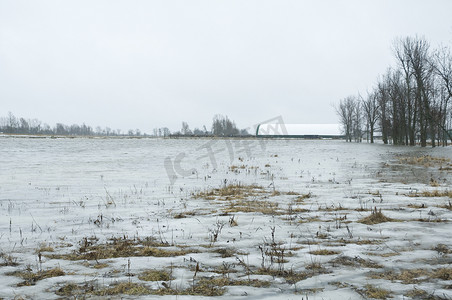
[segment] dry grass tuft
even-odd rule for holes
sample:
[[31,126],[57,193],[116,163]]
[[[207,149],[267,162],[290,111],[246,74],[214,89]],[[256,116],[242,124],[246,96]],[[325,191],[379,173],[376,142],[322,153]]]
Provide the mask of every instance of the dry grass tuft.
[[216,277],[218,278],[205,279],[201,279],[201,282],[207,282],[211,285],[218,286],[216,287],[235,286],[246,286],[259,287],[257,288],[264,287],[269,287],[271,282],[262,280],[255,279],[249,280],[245,279],[239,280],[241,279],[233,279],[222,277]]
[[212,251],[212,252],[220,254],[222,258],[226,258],[231,257],[238,255],[246,255],[246,253],[242,253],[236,249],[232,248],[219,248]]
[[[172,288],[165,283],[162,283],[163,287],[158,289],[152,289],[143,284],[128,282],[118,282],[108,287],[99,288],[91,284],[78,285],[74,284],[67,284],[57,290],[55,294],[62,296],[74,296],[81,295],[85,296],[89,295],[102,296],[100,297],[119,295],[181,295],[204,296],[222,296],[226,291],[224,287],[229,286],[239,286],[266,287],[270,287],[270,282],[256,279],[248,280],[231,279],[223,277],[217,277],[215,278],[204,278],[197,280],[195,284],[189,288],[183,289]],[[147,281],[167,281],[171,280],[170,275],[166,271],[148,270],[139,275],[139,279]]]
[[[295,294],[302,295],[315,294],[321,292],[323,292],[325,288],[308,288],[306,289],[302,289],[295,291]],[[303,297],[302,299],[304,299]],[[307,299],[309,299],[308,297]]]
[[41,243],[39,247],[40,248],[37,248],[35,252],[36,254],[44,252],[53,252],[54,250],[54,248],[50,246],[45,243]]
[[366,285],[365,285],[364,289],[360,291],[363,295],[364,296],[368,298],[381,299],[387,299],[390,295],[390,291],[386,290],[387,289],[378,288],[372,285],[368,284]]
[[153,291],[153,294],[160,295],[182,295],[203,296],[207,296],[212,297],[217,296],[221,296],[225,293],[225,289],[223,287],[219,287],[217,280],[213,279],[200,279],[196,284],[189,288],[182,290],[174,289],[167,287],[163,288]]
[[386,222],[392,222],[396,220],[384,216],[380,209],[378,212],[376,206],[374,210],[372,210],[371,215],[368,216],[358,221],[360,223],[362,223],[368,225],[372,225],[381,223]]
[[422,300],[431,299],[435,299],[428,296],[430,295],[424,290],[415,288],[414,289],[409,291],[406,294],[405,292],[405,296],[409,297],[413,299],[424,299]]
[[448,221],[449,220],[443,219],[436,217],[432,218],[430,217],[428,218],[419,218],[414,220],[414,221],[423,222],[440,223],[447,223]]
[[104,296],[124,294],[129,295],[144,295],[151,294],[152,290],[145,286],[141,284],[129,282],[120,282],[122,283],[117,283],[110,287],[97,290],[95,290],[91,293],[98,296]]
[[353,267],[358,268],[372,268],[376,269],[383,268],[383,266],[371,260],[367,260],[362,258],[358,256],[353,257],[347,256],[339,256],[330,262],[334,265],[341,265]]
[[297,222],[300,223],[306,223],[319,222],[323,221],[318,217],[308,217],[306,218],[299,218],[301,219]]
[[310,271],[312,272],[296,272],[292,270],[287,271],[285,270],[281,270],[265,268],[259,268],[256,273],[256,274],[261,275],[271,275],[269,276],[284,278],[289,284],[293,284],[299,281],[301,281],[313,276],[316,273],[326,273],[325,269],[320,266],[321,267],[315,269],[319,272],[316,272]]
[[415,165],[419,166],[428,167],[440,166],[440,169],[442,169],[444,163],[446,167],[449,165],[450,159],[442,157],[435,157],[428,155],[424,155],[422,156],[402,156],[398,157],[399,162],[403,164]]
[[229,167],[229,170],[233,172],[238,172],[240,168],[241,169],[246,169],[246,166],[244,165],[239,165],[241,166],[235,165],[233,165]]
[[71,283],[67,284],[66,284],[57,290],[55,293],[60,296],[69,296],[73,295],[86,294],[86,291],[79,288],[79,286],[75,284]]
[[419,193],[418,192],[409,194],[406,196],[413,197],[447,197],[452,198],[452,191],[450,190],[443,190],[445,191],[437,190],[434,190],[430,191],[423,191]]
[[413,204],[411,203],[407,205],[408,208],[419,209],[427,208],[427,207],[424,203],[420,204]]
[[452,204],[450,200],[449,199],[448,203],[447,203],[443,205],[437,207],[444,208],[450,210],[452,210]]
[[383,279],[393,281],[400,281],[405,284],[415,284],[427,280],[430,275],[430,272],[424,269],[412,269],[410,270],[403,270],[399,272],[395,272],[391,270],[381,273],[374,273],[370,275],[371,278],[376,279]]
[[359,240],[355,242],[350,242],[353,243],[354,243],[358,245],[377,245],[383,243],[383,242],[384,241],[375,239],[373,240],[366,239],[364,240]]
[[96,269],[100,269],[105,268],[109,266],[107,263],[94,262],[84,261],[85,262],[81,263],[83,266],[92,268]]
[[281,215],[286,213],[279,209],[278,208],[278,203],[274,202],[263,200],[240,199],[242,200],[235,200],[229,202],[228,206],[223,209],[224,213],[235,213],[239,212],[252,213],[260,213],[268,215]]
[[289,191],[283,194],[288,195],[296,195],[296,196],[300,195],[300,194],[294,191]]
[[336,255],[340,253],[341,252],[325,249],[321,249],[317,250],[311,251],[308,253],[315,255]]
[[60,267],[56,268],[38,271],[37,272],[33,272],[30,267],[27,267],[27,269],[22,271],[16,271],[5,274],[11,276],[16,276],[21,278],[25,280],[16,285],[19,286],[30,286],[35,285],[37,281],[52,277],[63,276],[65,275],[65,273]]
[[244,199],[249,197],[262,195],[268,193],[262,186],[254,185],[232,184],[220,188],[216,188],[209,190],[199,192],[192,195],[195,199],[198,198],[203,198],[209,200],[215,199],[219,200],[223,200]]
[[436,278],[444,280],[452,280],[452,268],[442,268],[435,270],[432,275],[433,278]]
[[195,213],[197,212],[191,211],[187,212],[184,212],[178,213],[173,216],[175,219],[179,219],[184,218],[191,217],[197,214]]
[[0,266],[16,266],[18,265],[17,260],[17,258],[16,258],[11,255],[1,252],[0,253],[0,257],[3,261],[4,262],[0,263]]
[[126,237],[122,237],[118,238],[111,238],[108,242],[101,244],[96,244],[97,240],[92,240],[85,238],[81,241],[79,249],[68,254],[50,254],[45,256],[56,259],[75,260],[95,260],[112,258],[125,257],[147,256],[166,257],[180,256],[191,252],[192,253],[197,252],[196,250],[182,249],[163,249],[161,248],[170,246],[166,243],[158,242],[152,238],[139,239],[139,238],[130,239]]
[[97,263],[93,265],[93,268],[98,269],[100,269],[105,268],[109,266],[107,263]]
[[376,253],[372,252],[368,252],[364,254],[372,256],[389,257],[396,256],[400,255],[400,253],[394,252]]
[[444,244],[439,244],[432,249],[434,250],[441,254],[448,254],[452,253],[452,251],[449,247]]
[[311,198],[312,196],[312,194],[310,193],[306,193],[308,194],[303,194],[296,197],[294,200],[295,203],[302,203],[307,199]]
[[169,272],[162,270],[154,270],[150,269],[152,270],[147,270],[143,272],[139,275],[138,276],[139,279],[145,281],[168,281],[172,279]]

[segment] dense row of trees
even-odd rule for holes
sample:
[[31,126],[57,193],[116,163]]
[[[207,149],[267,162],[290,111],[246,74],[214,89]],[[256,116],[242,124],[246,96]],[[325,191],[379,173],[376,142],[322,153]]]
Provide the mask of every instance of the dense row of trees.
[[444,47],[437,49],[430,49],[430,44],[424,38],[414,37],[407,37],[396,40],[393,45],[396,67],[389,68],[386,73],[379,77],[375,86],[366,96],[356,95],[347,97],[341,100],[336,110],[342,124],[347,141],[361,141],[364,135],[373,143],[375,131],[379,131],[385,144],[391,142],[396,145],[414,145],[418,142],[424,148],[429,140],[434,148],[438,144],[447,145],[447,139],[452,140],[451,132],[452,116],[450,102],[452,95],[452,56],[450,48]]
[[235,122],[231,121],[227,116],[219,115],[215,115],[212,124],[211,131],[208,131],[205,124],[202,129],[196,128],[192,131],[189,127],[188,122],[182,122],[182,126],[181,130],[169,135],[176,136],[221,136],[225,137],[244,136],[249,136],[248,130],[244,129],[238,129]]
[[[138,129],[122,133],[120,129],[114,130],[109,127],[102,128],[98,125],[95,129],[83,123],[82,125],[74,124],[69,126],[61,123],[58,123],[53,127],[36,119],[27,119],[20,117],[16,117],[10,111],[6,117],[0,117],[0,132],[10,134],[51,135],[89,136],[147,136],[147,134],[142,132]],[[227,137],[238,136],[248,136],[249,134],[246,129],[239,130],[234,122],[230,120],[227,116],[215,115],[213,119],[211,131],[207,130],[206,125],[201,129],[195,128],[192,132],[187,122],[182,122],[182,126],[181,130],[173,133],[166,127],[156,128],[153,131],[153,136],[161,137],[178,136],[223,136]]]
[[114,130],[109,127],[101,128],[103,127],[97,126],[94,130],[92,127],[85,124],[79,125],[78,124],[68,125],[58,123],[53,127],[36,119],[26,119],[21,117],[17,117],[12,113],[10,111],[6,117],[0,117],[0,132],[11,134],[29,134],[33,135],[37,134],[50,135],[62,135],[85,136],[95,135],[100,136],[118,136],[122,135],[141,136],[142,134],[139,129],[134,130],[130,129],[128,132],[123,134],[120,129]]

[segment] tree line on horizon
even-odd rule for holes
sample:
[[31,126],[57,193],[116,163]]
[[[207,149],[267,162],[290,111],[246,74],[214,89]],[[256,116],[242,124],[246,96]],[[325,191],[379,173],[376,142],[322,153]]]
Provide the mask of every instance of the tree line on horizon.
[[[22,117],[17,117],[9,111],[6,117],[0,117],[0,133],[13,134],[44,135],[75,136],[151,136],[138,129],[132,130],[122,133],[120,129],[115,130],[108,127],[103,128],[99,126],[94,128],[84,123],[81,125],[76,124],[70,125],[66,125],[62,123],[57,123],[52,127],[46,123],[42,123],[39,119],[26,119]],[[153,136],[160,137],[199,136],[222,136],[226,137],[243,136],[250,136],[246,129],[239,130],[235,123],[226,116],[219,115],[215,115],[212,123],[212,127],[210,131],[204,125],[202,129],[195,128],[192,132],[187,122],[182,122],[182,127],[180,131],[172,132],[166,127],[157,128],[153,130]]]
[[17,117],[9,111],[6,117],[0,117],[0,132],[8,134],[19,134],[40,135],[85,136],[137,136],[148,135],[145,133],[141,133],[140,129],[133,130],[131,129],[126,132],[122,133],[120,129],[115,130],[108,127],[103,128],[99,126],[95,128],[84,123],[82,125],[76,124],[68,125],[61,123],[56,123],[56,125],[52,127],[48,124],[42,122],[36,118],[30,119],[26,119],[22,117]]
[[[228,117],[218,114],[213,117],[211,131],[207,130],[205,124],[202,129],[196,128],[191,130],[187,122],[182,122],[182,127],[180,131],[175,132],[171,133],[167,128],[163,128],[154,129],[154,136],[162,136],[183,137],[181,136],[190,137],[206,137],[210,136],[215,137],[239,137],[250,136],[249,132],[245,129],[240,129],[236,126],[235,122],[229,119]],[[167,134],[165,136],[165,129]]]
[[432,147],[441,144],[445,146],[448,140],[452,140],[452,115],[450,101],[452,97],[452,54],[450,48],[444,46],[437,49],[430,49],[430,44],[425,38],[417,37],[411,37],[399,38],[393,42],[393,50],[396,62],[396,67],[389,67],[383,75],[379,76],[373,89],[364,96],[359,95],[351,95],[339,101],[339,105],[335,107],[347,141],[361,141],[365,135],[372,144],[377,130],[385,144],[391,143],[395,145],[408,145],[413,146],[419,143],[424,148],[430,140]]

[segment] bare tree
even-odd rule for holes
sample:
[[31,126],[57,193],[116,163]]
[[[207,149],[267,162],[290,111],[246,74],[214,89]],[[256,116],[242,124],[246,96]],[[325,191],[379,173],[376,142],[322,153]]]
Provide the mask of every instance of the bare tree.
[[414,146],[415,144],[415,137],[417,118],[417,103],[414,93],[416,83],[414,81],[413,73],[410,61],[410,53],[414,47],[414,43],[413,39],[407,38],[396,40],[393,45],[395,54],[398,64],[401,69],[403,73],[404,87],[404,95],[403,93],[404,101],[404,107],[406,110],[406,118],[405,127],[407,134],[407,138],[409,141],[409,145]]
[[379,115],[379,106],[377,94],[377,90],[367,94],[366,100],[362,99],[362,106],[364,111],[364,115],[366,122],[366,128],[368,133],[370,137],[370,143],[374,143],[374,134]]
[[340,119],[340,122],[343,128],[344,133],[346,138],[346,141],[351,142],[352,140],[352,136],[354,132],[354,124],[356,108],[358,102],[354,96],[349,96],[340,101],[339,106],[335,108],[336,112]]
[[189,126],[187,122],[182,122],[182,126],[181,133],[183,135],[191,135],[192,133],[192,132],[189,128]]
[[212,130],[212,134],[216,136],[236,136],[240,133],[235,123],[232,121],[226,116],[219,115],[215,115],[213,119]]
[[442,47],[433,53],[431,61],[432,67],[437,78],[439,92],[440,98],[439,117],[438,118],[440,130],[439,134],[442,135],[443,145],[447,145],[447,137],[452,141],[452,135],[447,129],[448,116],[448,112],[450,109],[450,100],[452,97],[452,54],[450,48]]

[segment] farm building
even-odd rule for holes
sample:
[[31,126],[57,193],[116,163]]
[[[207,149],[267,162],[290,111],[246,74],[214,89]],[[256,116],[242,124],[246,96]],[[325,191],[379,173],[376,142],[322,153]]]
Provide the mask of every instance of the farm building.
[[278,123],[274,124],[259,124],[256,129],[256,137],[267,138],[295,138],[318,139],[326,139],[343,138],[344,136],[341,131],[341,128],[339,124],[289,124]]

